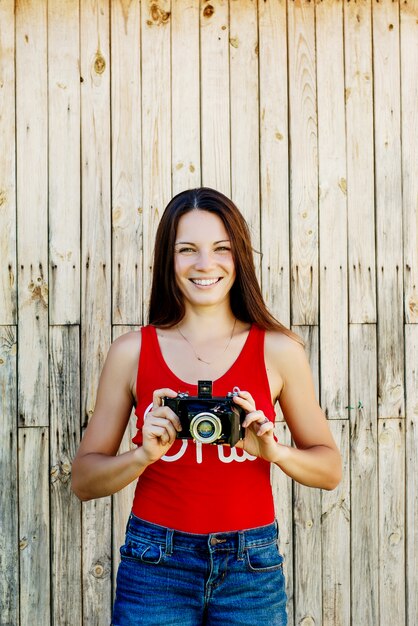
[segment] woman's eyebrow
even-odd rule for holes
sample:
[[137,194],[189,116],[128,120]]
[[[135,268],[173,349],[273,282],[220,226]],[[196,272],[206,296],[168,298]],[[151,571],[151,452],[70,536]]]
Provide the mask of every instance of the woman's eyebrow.
[[[173,245],[181,245],[179,244],[185,245],[183,244],[192,245],[197,245],[193,242],[183,241],[178,241]],[[215,240],[214,245],[216,245],[220,243],[230,242],[229,238],[224,240],[216,241]]]

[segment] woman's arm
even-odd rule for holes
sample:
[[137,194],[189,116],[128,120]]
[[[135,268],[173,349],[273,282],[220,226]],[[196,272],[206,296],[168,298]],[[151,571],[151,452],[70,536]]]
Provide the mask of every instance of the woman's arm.
[[275,333],[266,333],[266,365],[271,374],[277,373],[277,379],[282,381],[279,402],[296,447],[286,446],[275,441],[273,434],[273,424],[265,422],[264,414],[256,410],[250,394],[244,394],[241,400],[235,399],[248,413],[244,425],[248,428],[251,424],[251,429],[245,449],[278,465],[285,473],[298,482],[305,485],[329,490],[333,489],[339,484],[342,474],[341,457],[330,430],[325,416],[316,399],[310,367],[303,347],[289,337]]
[[163,396],[177,396],[176,392],[170,389],[160,389],[153,392],[153,407],[147,415],[142,431],[143,443],[137,448],[116,456],[129,419],[134,401],[133,390],[135,385],[140,346],[140,336],[133,332],[122,336],[113,343],[109,351],[100,379],[95,408],[73,463],[72,474],[72,489],[79,498],[84,501],[110,495],[118,491],[140,476],[147,467],[165,455],[176,439],[176,431],[181,430],[179,419],[169,407],[161,406]]
[[109,495],[118,491],[140,475],[146,467],[139,448],[116,456],[131,413],[134,400],[132,393],[132,381],[135,376],[140,347],[140,334],[133,332],[122,336],[111,345],[100,379],[94,412],[87,427],[72,466],[72,489],[82,501]]

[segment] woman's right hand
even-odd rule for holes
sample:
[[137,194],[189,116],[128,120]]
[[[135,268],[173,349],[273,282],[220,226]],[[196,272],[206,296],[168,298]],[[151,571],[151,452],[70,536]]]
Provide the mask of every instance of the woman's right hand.
[[146,414],[142,430],[143,440],[142,445],[138,450],[142,451],[141,456],[145,456],[145,462],[151,464],[158,460],[167,453],[176,439],[177,432],[181,432],[181,425],[178,416],[169,407],[161,405],[163,397],[176,397],[178,393],[169,388],[154,390],[153,397],[153,405],[150,411]]

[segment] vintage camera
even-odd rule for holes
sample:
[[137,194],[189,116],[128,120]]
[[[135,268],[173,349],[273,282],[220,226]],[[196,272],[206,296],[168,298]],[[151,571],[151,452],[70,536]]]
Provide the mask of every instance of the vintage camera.
[[192,439],[201,443],[210,443],[218,445],[225,444],[233,446],[244,437],[244,430],[242,424],[245,418],[245,411],[233,402],[234,397],[240,392],[235,388],[224,397],[212,397],[212,381],[198,381],[198,397],[189,396],[188,392],[180,393],[175,398],[163,397],[163,404],[170,407],[180,419],[182,430],[177,433],[177,438],[186,439]]

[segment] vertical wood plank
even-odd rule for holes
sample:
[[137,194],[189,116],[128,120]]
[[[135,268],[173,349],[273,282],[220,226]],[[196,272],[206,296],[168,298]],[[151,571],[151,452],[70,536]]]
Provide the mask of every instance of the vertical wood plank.
[[[318,149],[319,171],[319,215],[320,303],[321,405],[328,418],[345,418],[348,398],[348,340],[347,243],[346,162],[344,98],[343,4],[332,0],[325,0],[316,5],[317,94],[318,100]],[[333,63],[329,63],[329,52],[332,48]]]
[[199,3],[192,0],[172,0],[172,31],[171,40],[172,68],[171,74],[172,82],[172,176],[173,196],[183,190],[201,186],[200,141],[200,73],[199,50]]
[[50,527],[49,488],[48,429],[41,427],[19,428],[19,526],[20,568],[20,620],[21,626],[31,626],[35,623],[40,624],[50,624]]
[[25,0],[16,4],[16,99],[17,129],[17,217],[18,227],[17,246],[19,270],[18,291],[19,317],[18,390],[18,407],[20,423],[26,426],[48,425],[48,285],[47,281],[48,255],[47,227],[48,185],[47,162],[47,22],[46,1]]
[[405,328],[406,378],[406,509],[406,585],[407,609],[406,624],[418,624],[418,580],[417,576],[418,566],[418,325],[407,324]]
[[112,146],[112,297],[112,319],[114,324],[140,323],[142,315],[142,217],[143,211],[142,198],[141,111],[141,70],[140,1],[119,0],[110,3],[111,13],[111,82]]
[[396,624],[401,626],[405,624],[405,503],[405,435],[404,420],[394,419],[378,420],[379,446],[379,586],[380,626],[392,626]]
[[375,173],[376,209],[378,332],[378,371],[379,417],[383,418],[387,417],[404,416],[403,335],[403,299],[402,215],[400,124],[400,95],[399,91],[400,79],[399,56],[399,4],[390,0],[373,1],[374,108],[375,114]]
[[48,155],[49,177],[49,272],[50,297],[50,324],[77,324],[80,319],[80,83],[79,56],[79,0],[69,0],[64,3],[56,2],[48,3],[48,87],[49,149]]
[[260,110],[260,179],[262,271],[261,276],[263,297],[272,313],[285,325],[290,326],[290,310],[289,225],[289,182],[288,161],[289,155],[287,73],[287,21],[285,0],[270,0],[259,3],[259,68]]
[[79,368],[79,326],[55,326],[50,329],[50,470],[51,492],[51,531],[52,623],[63,625],[82,624],[81,524],[81,504],[71,490],[70,484],[71,474],[71,463],[76,453],[80,438],[80,391]]
[[[294,487],[294,611],[295,625],[311,626],[322,623],[322,596],[321,537],[321,490],[307,487],[295,482]],[[319,377],[319,349],[318,326],[300,326],[291,328],[301,336],[305,343],[306,349],[313,375],[316,392],[318,397]]]
[[351,626],[350,612],[350,517],[350,460],[349,456],[350,438],[349,420],[331,420],[329,425],[337,445],[341,453],[343,464],[343,479],[337,488],[331,491],[322,491],[322,514],[321,518],[322,530],[323,618],[321,623],[325,626]]
[[[240,2],[230,2],[230,89],[231,131],[231,192],[232,198],[246,218],[251,231],[253,247],[260,250],[260,202],[259,179],[259,110],[258,87],[258,58],[259,50],[258,41],[257,0],[240,0]],[[259,256],[256,260],[256,269],[260,269]]]
[[[271,474],[272,489],[275,507],[275,512],[279,527],[280,550],[284,558],[284,571],[286,582],[287,605],[288,619],[289,625],[293,624],[294,620],[294,612],[293,571],[294,567],[293,552],[293,511],[292,480],[277,466],[272,463]],[[275,433],[280,443],[287,445],[291,445],[291,435],[286,423],[282,422],[278,422],[275,426]]]
[[[84,428],[93,412],[99,378],[110,343],[111,280],[110,259],[111,230],[110,223],[110,116],[109,41],[109,5],[104,0],[80,3],[82,95],[82,295],[81,372],[82,416]],[[110,622],[111,597],[111,501],[110,497],[83,504],[83,621],[94,626],[101,626]]]
[[350,417],[351,439],[350,447],[351,481],[351,583],[352,623],[372,625],[379,623],[378,576],[378,488],[377,409],[376,326],[369,324],[351,324],[350,329]]
[[214,0],[209,3],[201,2],[201,17],[200,21],[201,35],[201,120],[202,182],[204,186],[215,188],[229,197],[231,196],[230,112],[229,45],[229,19],[228,0]]
[[292,325],[318,324],[318,194],[317,165],[317,120],[315,30],[315,4],[307,0],[290,0],[288,4],[289,119],[290,133],[290,235],[292,244],[291,255],[291,277]]
[[[112,543],[113,549],[112,553],[113,589],[113,595],[116,588],[116,578],[117,570],[120,560],[119,548],[124,542],[126,526],[132,507],[136,485],[136,481],[134,481],[123,489],[112,496]],[[119,449],[119,454],[135,448],[132,439],[137,432],[136,425],[136,416],[133,408],[130,420],[128,424]],[[113,326],[113,340],[130,331],[138,330],[138,328],[133,326]]]
[[2,479],[2,488],[0,494],[0,552],[1,558],[0,571],[0,618],[3,623],[19,626],[19,568],[18,545],[18,517],[17,434],[16,358],[17,350],[17,336],[16,327],[8,326],[0,326],[0,475]]
[[147,314],[151,277],[153,250],[156,229],[161,215],[171,196],[171,82],[170,68],[171,64],[170,46],[171,26],[170,0],[161,0],[158,5],[151,0],[146,0],[142,3],[141,18],[142,50],[142,124],[143,182],[143,206],[144,210],[143,221],[144,248],[143,269],[143,295],[144,319]]
[[347,165],[348,257],[349,299],[349,323],[376,323],[375,228],[374,203],[374,150],[373,127],[373,81],[371,0],[359,0],[355,2],[345,0],[344,5],[345,84],[346,119]]
[[418,113],[417,109],[418,95],[418,51],[417,34],[418,4],[417,0],[400,1],[401,84],[402,178],[404,253],[404,281],[405,319],[407,323],[418,323],[418,182],[416,174],[418,159],[417,139],[418,135]]
[[16,171],[15,160],[16,156],[15,133],[15,35],[14,4],[13,0],[0,3],[0,145],[8,148],[1,151],[0,160],[0,302],[0,324],[9,325],[16,323],[16,188]]

